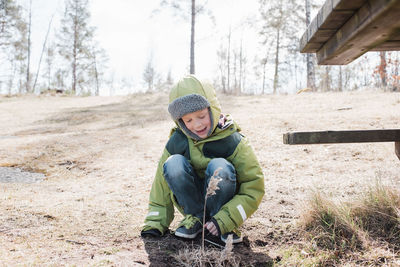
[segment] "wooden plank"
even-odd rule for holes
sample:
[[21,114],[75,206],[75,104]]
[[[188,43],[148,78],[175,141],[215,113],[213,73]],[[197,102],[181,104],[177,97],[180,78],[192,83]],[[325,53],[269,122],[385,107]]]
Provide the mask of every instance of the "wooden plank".
[[[318,18],[318,29],[330,29],[335,31],[336,32],[341,26],[345,24],[345,22],[349,19],[354,15],[355,11],[351,10],[332,10],[325,20],[326,21],[320,22]],[[318,32],[314,33],[317,34]]]
[[386,41],[380,45],[370,50],[371,51],[399,51],[400,49],[400,41]]
[[[309,53],[314,53],[316,52],[335,34],[336,30],[326,29],[320,29],[307,43],[303,46],[303,50],[305,50]],[[305,39],[301,39],[300,43],[303,44],[301,43],[307,42]]]
[[398,29],[396,29],[390,36],[388,40],[381,44],[376,47],[373,48],[369,51],[398,51],[400,47],[400,28]]
[[352,1],[346,0],[333,0],[333,3],[334,9],[338,10],[349,9],[355,10],[358,9],[368,1],[366,0],[350,0]]
[[[346,0],[327,0],[321,8],[316,16],[312,21],[306,30],[301,38],[300,45],[300,51],[303,53],[312,53],[317,52],[321,45],[322,44],[313,44],[321,42],[320,38],[321,34],[325,37],[328,32],[329,34],[329,38],[333,36],[334,34],[367,0],[354,0],[350,1]],[[328,40],[323,40],[324,43]],[[314,48],[318,46],[318,49]],[[318,41],[314,40],[317,39]]]
[[323,47],[317,52],[318,63],[325,65],[343,65],[351,62],[366,52],[378,46],[388,40],[389,36],[396,32],[400,25],[400,0],[369,0],[353,15],[329,41],[325,43]]
[[305,132],[290,132],[283,135],[283,143],[292,145],[297,144],[319,144],[342,143],[353,143],[376,142],[389,142],[400,141],[400,129],[384,129],[382,130],[360,130],[338,131],[327,131]]

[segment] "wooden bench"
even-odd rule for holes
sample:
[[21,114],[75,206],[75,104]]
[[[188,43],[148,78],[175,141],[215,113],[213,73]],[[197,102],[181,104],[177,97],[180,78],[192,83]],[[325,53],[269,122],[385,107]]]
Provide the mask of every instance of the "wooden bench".
[[[326,1],[303,35],[300,41],[300,51],[303,53],[316,53],[319,65],[344,65],[351,62],[368,51],[393,51],[400,50],[400,0],[326,0]],[[400,129],[390,129],[386,130],[331,131],[313,132],[294,132],[283,134],[283,143],[292,145],[297,144],[355,143],[366,142],[395,142],[395,153],[400,160]]]
[[400,129],[380,129],[378,130],[360,130],[338,131],[325,131],[303,132],[290,132],[283,135],[283,143],[288,145],[313,144],[320,144],[343,143],[354,143],[377,142],[395,142],[395,152],[400,161]]
[[316,53],[318,64],[323,65],[344,65],[351,62],[368,51],[396,51],[400,50],[400,0],[327,0],[324,4],[303,35],[300,42],[300,51],[303,53]]

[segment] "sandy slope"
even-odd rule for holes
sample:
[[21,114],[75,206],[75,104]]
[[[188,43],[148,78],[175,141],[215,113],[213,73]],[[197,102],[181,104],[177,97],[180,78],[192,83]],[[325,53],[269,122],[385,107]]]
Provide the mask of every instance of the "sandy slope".
[[[122,97],[36,97],[0,98],[0,166],[16,166],[45,173],[46,180],[37,184],[0,184],[0,265],[22,264],[33,265],[52,264],[63,265],[165,265],[173,254],[186,243],[169,236],[161,240],[144,241],[139,237],[140,227],[146,214],[148,196],[157,162],[173,124],[166,113],[167,97],[163,94]],[[266,194],[260,208],[241,228],[247,239],[240,249],[250,262],[264,262],[276,257],[284,242],[296,242],[285,230],[295,223],[301,211],[301,206],[313,190],[318,189],[339,200],[352,199],[377,179],[400,189],[400,161],[395,157],[393,143],[344,144],[291,146],[282,144],[282,134],[291,131],[400,128],[400,95],[374,92],[358,93],[339,93],[272,96],[220,96],[223,110],[232,114],[241,126],[245,135],[249,137],[265,173]],[[171,229],[179,222],[178,213]],[[282,239],[276,238],[281,233]]]

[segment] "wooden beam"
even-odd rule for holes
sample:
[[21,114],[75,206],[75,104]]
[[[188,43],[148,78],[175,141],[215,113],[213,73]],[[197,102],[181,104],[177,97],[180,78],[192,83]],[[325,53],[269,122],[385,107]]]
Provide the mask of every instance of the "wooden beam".
[[377,46],[370,50],[371,51],[399,51],[400,49],[400,27],[399,29],[395,29],[394,31],[388,39],[388,40],[381,44]]
[[400,49],[400,41],[386,41],[380,45],[370,50],[371,51],[399,51]]
[[283,135],[283,143],[292,145],[299,144],[319,144],[342,143],[353,143],[376,142],[389,142],[400,141],[400,129],[386,129],[382,130],[360,130],[338,131],[327,131],[305,132],[293,132],[287,133]]
[[317,53],[318,64],[327,65],[343,65],[351,62],[366,52],[382,44],[389,39],[390,36],[400,28],[400,0],[368,0],[321,48]]
[[316,17],[312,21],[305,32],[301,38],[300,43],[300,51],[303,53],[313,53],[318,51],[323,45],[326,41],[330,39],[343,24],[368,0],[354,0],[350,1],[346,0],[327,0],[319,11]]

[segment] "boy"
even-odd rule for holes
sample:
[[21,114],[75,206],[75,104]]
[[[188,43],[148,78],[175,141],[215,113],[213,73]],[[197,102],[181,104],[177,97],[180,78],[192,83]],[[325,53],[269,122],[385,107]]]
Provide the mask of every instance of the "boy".
[[228,235],[233,233],[233,244],[243,241],[238,228],[258,207],[264,194],[264,176],[254,153],[246,138],[239,133],[240,128],[230,117],[221,114],[221,109],[214,90],[211,85],[200,82],[195,76],[190,75],[180,80],[170,93],[168,110],[177,126],[172,130],[159,164],[150,194],[149,212],[145,220],[145,225],[141,233],[143,237],[151,236],[155,237],[162,236],[168,228],[174,217],[174,205],[185,217],[174,232],[176,236],[188,239],[194,239],[203,229],[202,223],[205,193],[211,177],[215,171],[222,180],[218,183],[219,190],[212,196],[207,199],[206,216],[207,222],[204,226],[211,234],[225,242]]

